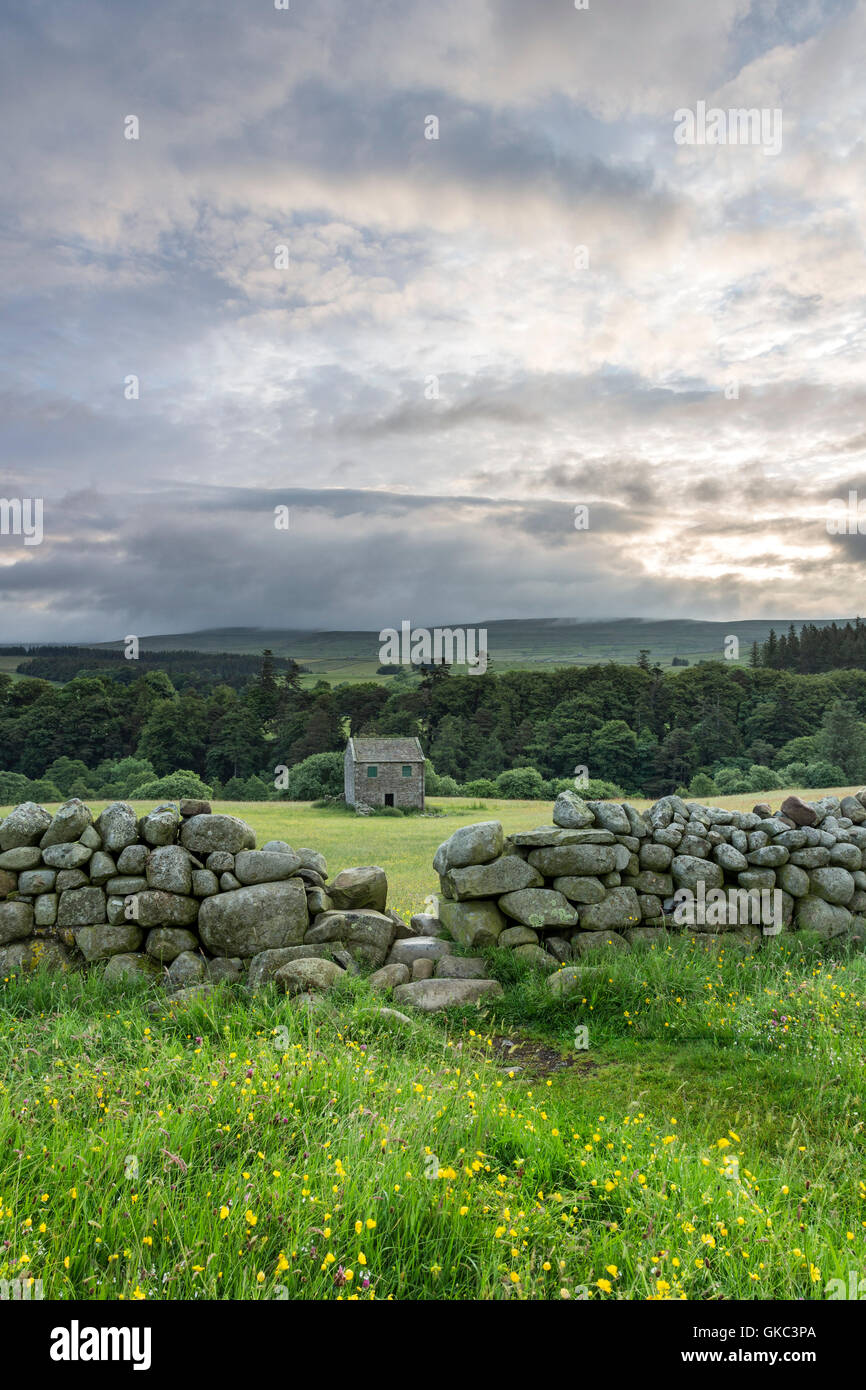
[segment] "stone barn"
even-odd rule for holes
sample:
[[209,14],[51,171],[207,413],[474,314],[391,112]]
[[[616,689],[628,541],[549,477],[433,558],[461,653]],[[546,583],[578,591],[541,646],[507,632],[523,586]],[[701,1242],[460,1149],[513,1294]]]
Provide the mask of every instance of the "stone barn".
[[349,738],[344,757],[345,783],[345,801],[350,805],[361,803],[374,806],[414,807],[423,810],[425,803],[425,760],[419,741],[414,737]]

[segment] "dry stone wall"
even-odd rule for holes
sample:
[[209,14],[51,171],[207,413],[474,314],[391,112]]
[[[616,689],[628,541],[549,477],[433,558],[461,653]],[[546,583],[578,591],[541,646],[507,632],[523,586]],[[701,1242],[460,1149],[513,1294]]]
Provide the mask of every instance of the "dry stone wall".
[[[95,820],[88,806],[73,798],[52,814],[34,802],[17,806],[0,824],[0,978],[40,967],[56,970],[94,968],[113,981],[140,978],[162,983],[176,1000],[196,998],[224,980],[256,989],[269,982],[307,999],[330,989],[346,973],[365,972],[374,990],[391,993],[396,1002],[428,1012],[502,993],[482,948],[505,947],[551,975],[551,987],[564,987],[584,956],[600,948],[628,950],[639,940],[660,940],[662,929],[683,924],[706,944],[753,949],[769,931],[796,931],[863,944],[866,917],[866,801],[866,792],[808,803],[789,797],[775,814],[764,804],[745,814],[666,797],[642,813],[626,803],[586,802],[568,791],[557,798],[551,824],[506,837],[499,821],[460,827],[437,851],[434,862],[441,888],[436,911],[404,921],[387,906],[387,876],[379,865],[346,868],[330,880],[323,855],[273,839],[257,849],[254,829],[234,815],[214,814],[205,802],[163,803],[141,818],[130,803],[112,803]],[[748,917],[756,901],[773,903],[773,917]]]
[[505,837],[498,821],[460,828],[439,849],[433,862],[440,879],[439,920],[452,937],[467,947],[506,946],[549,972],[600,947],[628,950],[637,941],[658,939],[659,929],[678,927],[701,933],[704,945],[754,948],[762,938],[785,930],[808,931],[819,939],[841,938],[863,942],[866,917],[866,789],[841,801],[833,796],[809,803],[790,796],[776,813],[764,803],[745,813],[664,797],[645,812],[609,802],[585,802],[573,792],[562,792],[554,805],[553,824]]

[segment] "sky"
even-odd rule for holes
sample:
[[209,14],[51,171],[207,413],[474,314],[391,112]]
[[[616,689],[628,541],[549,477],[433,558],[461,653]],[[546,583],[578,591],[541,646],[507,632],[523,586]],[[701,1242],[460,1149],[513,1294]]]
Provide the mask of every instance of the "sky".
[[[843,0],[588,0],[372,0],[150,0],[77,0],[73,6],[0,3],[0,498],[43,508],[39,544],[0,509],[0,641],[83,641],[241,625],[352,629],[535,617],[825,618],[853,612],[864,576],[866,516],[866,277],[864,267],[866,3]],[[778,141],[715,120],[713,143],[679,138],[704,111],[759,110]],[[855,520],[827,530],[844,500]]]

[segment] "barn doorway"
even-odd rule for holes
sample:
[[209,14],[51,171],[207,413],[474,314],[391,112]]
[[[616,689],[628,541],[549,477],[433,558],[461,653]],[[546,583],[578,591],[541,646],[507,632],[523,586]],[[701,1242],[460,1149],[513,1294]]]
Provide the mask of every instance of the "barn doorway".
[[385,806],[394,807],[394,793],[386,793],[384,798],[384,802]]

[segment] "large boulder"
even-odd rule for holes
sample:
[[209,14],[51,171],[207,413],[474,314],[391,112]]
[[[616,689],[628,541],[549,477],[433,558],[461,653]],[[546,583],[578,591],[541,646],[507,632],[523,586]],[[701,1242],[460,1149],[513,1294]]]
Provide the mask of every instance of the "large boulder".
[[378,866],[360,866],[341,870],[329,885],[328,892],[335,909],[370,909],[377,912],[384,912],[387,900],[387,879],[384,869]]
[[236,854],[235,859],[234,873],[240,883],[245,886],[261,883],[281,881],[292,877],[301,866],[301,857],[294,852],[243,850]]
[[[198,918],[198,933],[203,943],[213,955],[247,958],[269,949],[301,943],[308,924],[306,901],[302,881],[296,878],[278,882],[252,885],[206,898],[201,902]],[[184,830],[196,820],[235,819],[230,817],[195,817]]]
[[44,807],[32,802],[25,802],[15,807],[0,823],[0,852],[22,847],[38,846],[51,823],[52,816]]
[[[502,894],[524,888],[543,886],[542,875],[523,859],[515,855],[504,855],[488,863],[469,866],[448,871],[447,880],[457,900],[497,897]],[[536,851],[533,853],[554,853],[557,851]]]
[[148,889],[132,896],[134,906],[127,915],[141,926],[147,928],[160,926],[177,927],[188,927],[195,923],[199,909],[198,900],[192,897],[154,889]]
[[65,971],[71,968],[70,958],[65,948],[59,941],[49,938],[32,938],[17,940],[0,947],[0,978],[10,974],[26,974],[37,970],[58,971]]
[[[124,851],[128,847],[134,844],[137,838],[137,818],[134,808],[127,802],[114,802],[105,808],[98,818],[96,825],[105,850],[113,854]],[[120,872],[131,872],[125,868],[120,868]]]
[[831,904],[821,898],[811,895],[797,900],[795,910],[796,929],[812,931],[825,940],[849,931],[853,920],[852,914],[843,906]]
[[501,933],[507,926],[507,920],[493,901],[462,902],[440,899],[438,904],[439,920],[454,940],[469,948],[476,948],[496,944]]
[[529,888],[504,894],[499,899],[500,910],[507,916],[526,926],[537,930],[547,927],[566,927],[577,925],[578,913],[562,893],[549,888]]
[[223,814],[193,816],[183,824],[180,834],[181,844],[196,854],[209,854],[215,851],[223,851],[236,855],[243,850],[255,848],[255,834],[252,828],[240,818]]
[[684,854],[674,856],[671,866],[671,872],[677,885],[695,891],[698,881],[703,881],[708,889],[712,887],[721,887],[724,882],[724,872],[720,865],[710,860]]
[[409,1005],[424,1012],[440,1011],[453,1006],[476,1003],[485,996],[500,996],[503,992],[500,983],[494,980],[462,979],[447,979],[435,978],[397,986],[393,993],[396,1002]]

